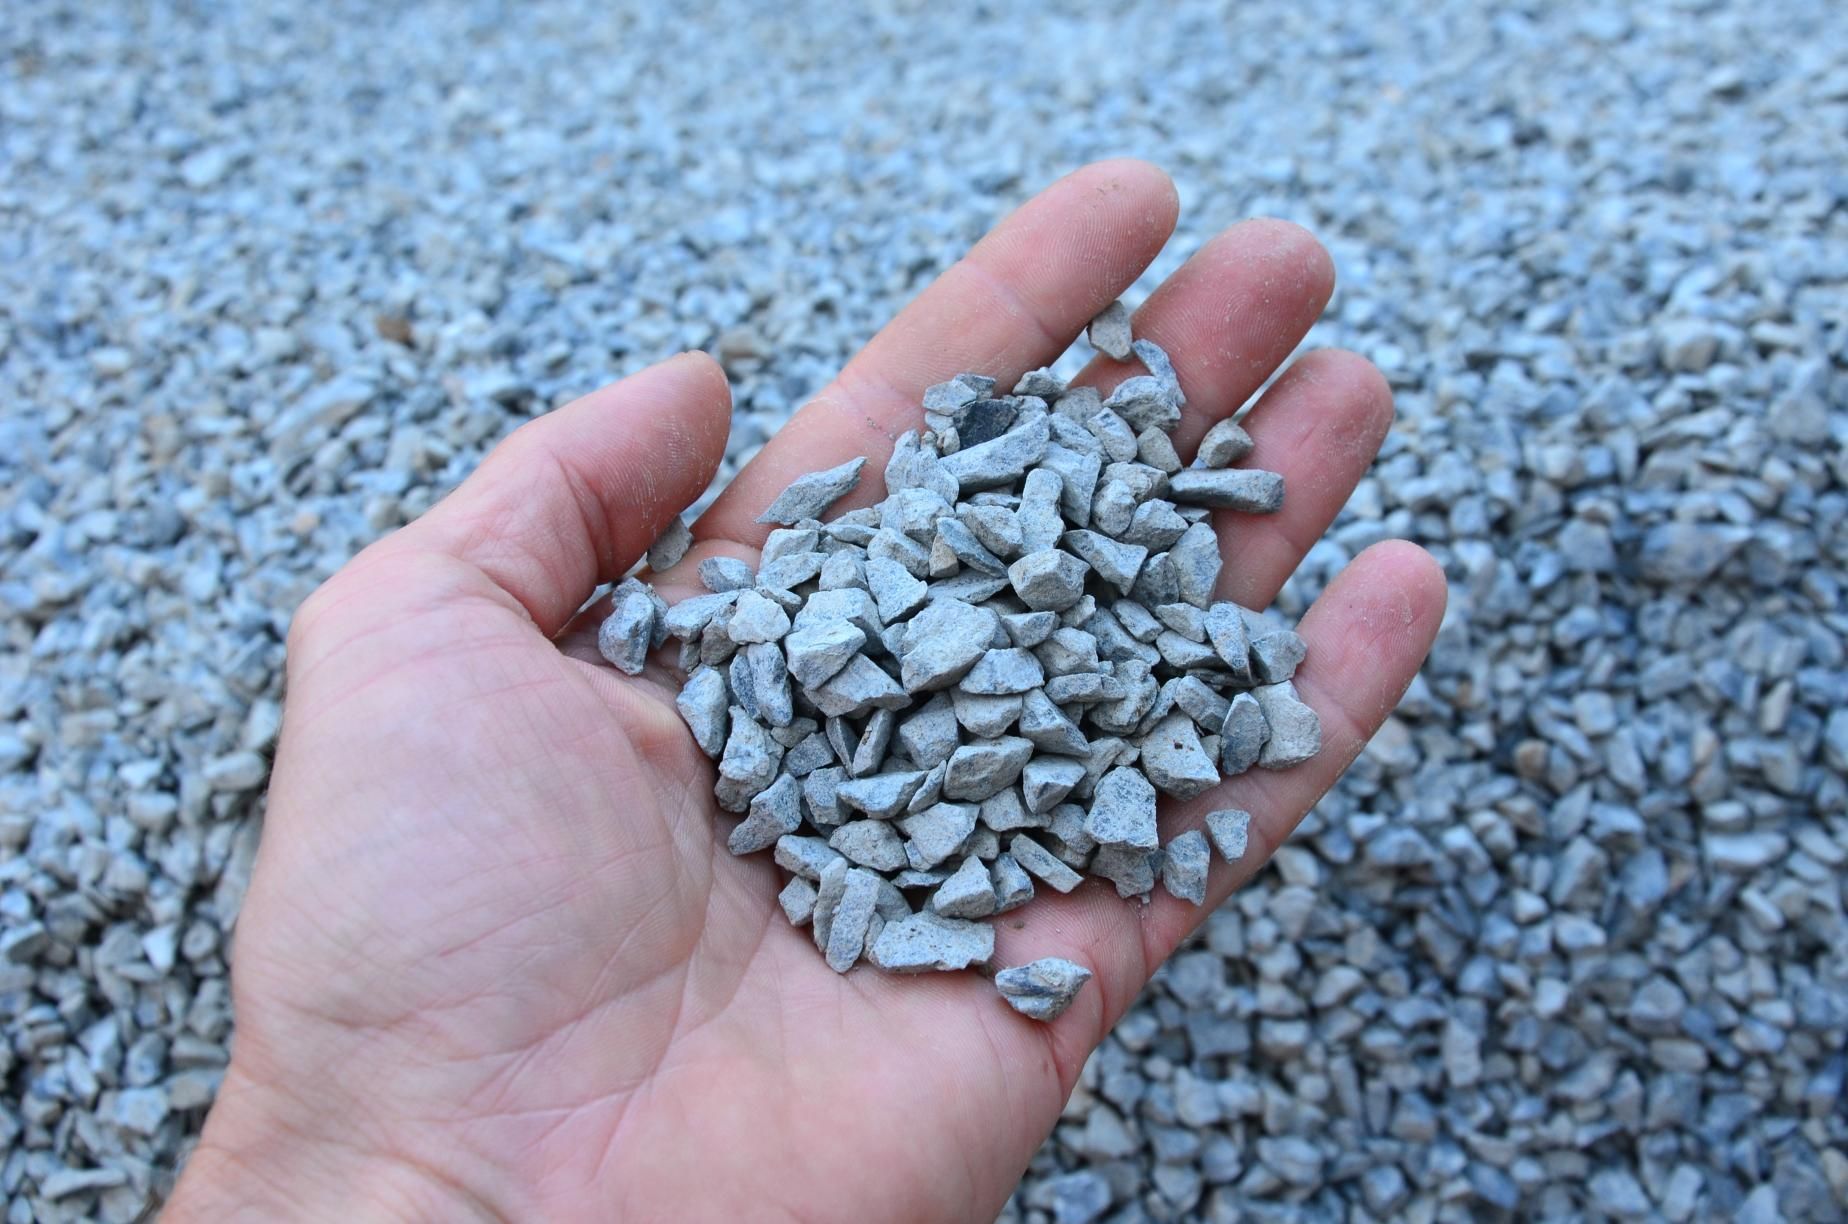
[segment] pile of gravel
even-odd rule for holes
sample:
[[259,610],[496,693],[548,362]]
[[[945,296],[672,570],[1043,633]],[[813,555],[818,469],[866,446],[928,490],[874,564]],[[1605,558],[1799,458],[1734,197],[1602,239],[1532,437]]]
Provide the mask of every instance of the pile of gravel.
[[838,24],[823,7],[720,3],[692,16],[571,3],[170,9],[115,5],[15,5],[0,28],[0,535],[0,1184],[10,1219],[130,1218],[159,1196],[213,1094],[231,1030],[224,953],[256,839],[289,610],[358,546],[430,504],[521,418],[681,347],[709,347],[732,372],[738,407],[728,473],[886,317],[1026,192],[1091,157],[1131,151],[1176,173],[1184,227],[1132,301],[1222,223],[1259,212],[1299,219],[1329,242],[1343,285],[1310,342],[1357,347],[1387,372],[1401,412],[1382,459],[1278,604],[1291,617],[1365,543],[1393,534],[1426,542],[1450,572],[1454,596],[1432,664],[1344,783],[1151,988],[1099,1052],[1007,1214],[1025,1220],[1534,1216],[1830,1218],[1848,1199],[1842,1088],[1848,993],[1842,878],[1848,855],[1847,513],[1848,89],[1834,7],[1821,0],[1568,6],[1120,3],[1036,10],[952,1]]
[[[1088,875],[1111,881],[1120,897],[1148,900],[1158,878],[1174,897],[1204,904],[1209,860],[1207,833],[1195,829],[1158,843],[1157,792],[1187,800],[1250,768],[1290,769],[1321,750],[1321,723],[1291,683],[1307,649],[1299,635],[1214,594],[1223,564],[1211,510],[1275,513],[1284,503],[1281,473],[1233,467],[1254,445],[1236,421],[1217,421],[1184,468],[1170,437],[1187,402],[1172,362],[1156,343],[1131,337],[1128,311],[1114,302],[1089,327],[1095,347],[1146,368],[1103,394],[1037,368],[1000,395],[995,378],[967,372],[925,390],[920,407],[927,428],[901,434],[884,469],[882,501],[821,520],[858,483],[865,457],[796,478],[757,519],[772,525],[755,570],[738,559],[710,557],[697,567],[707,593],[668,607],[650,585],[631,576],[616,586],[598,650],[625,674],[641,674],[649,650],[677,638],[684,681],[676,706],[701,749],[717,763],[717,805],[745,817],[727,833],[733,855],[772,851],[788,878],[779,903],[840,974],[863,961],[893,973],[989,968],[995,932],[979,921],[1032,902],[1038,884],[1068,894]],[[998,979],[1004,997],[1045,1020],[1062,1011],[1090,971],[1058,960],[1035,963],[1070,989],[1015,994],[1016,977]],[[1228,861],[1243,857],[1250,813],[1228,809],[1208,814],[1204,823]],[[691,533],[678,519],[649,550],[651,564],[670,565],[685,554]]]

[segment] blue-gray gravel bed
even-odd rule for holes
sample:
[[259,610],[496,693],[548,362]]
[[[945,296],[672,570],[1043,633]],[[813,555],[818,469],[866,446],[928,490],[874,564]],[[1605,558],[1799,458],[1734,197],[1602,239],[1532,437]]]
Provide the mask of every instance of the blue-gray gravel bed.
[[1271,867],[1212,919],[1105,1042],[1003,1218],[1021,1220],[1596,1218],[1832,1219],[1847,1211],[1848,691],[1842,595],[1848,544],[1848,83],[1842,18],[1823,0],[1642,5],[1302,4],[880,4],[847,21],[829,6],[714,3],[695,14],[547,1],[530,5],[12,5],[0,30],[0,1176],[8,1219],[134,1219],[163,1194],[212,1097],[231,1030],[224,951],[256,842],[291,609],[358,546],[420,511],[531,413],[685,346],[718,353],[735,382],[734,468],[879,323],[1031,189],[1096,156],[1139,154],[1175,174],[1182,226],[1131,302],[1223,223],[1257,213],[1296,219],[1325,238],[1342,282],[1311,343],[1352,346],[1386,371],[1400,415],[1379,462],[1278,602],[1292,618],[1360,547],[1399,534],[1432,548],[1454,588],[1434,658],[1372,746]]

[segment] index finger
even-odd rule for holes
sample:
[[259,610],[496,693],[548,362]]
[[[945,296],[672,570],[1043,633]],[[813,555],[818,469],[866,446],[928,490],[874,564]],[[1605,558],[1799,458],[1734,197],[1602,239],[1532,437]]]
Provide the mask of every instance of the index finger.
[[992,375],[1009,388],[1020,374],[1056,359],[1094,315],[1132,284],[1168,239],[1179,208],[1173,185],[1161,170],[1141,161],[1096,162],[1064,177],[1015,211],[916,298],[770,440],[694,527],[696,537],[759,545],[771,530],[754,519],[795,478],[863,455],[869,460],[858,487],[839,504],[844,508],[869,504],[882,495],[881,471],[898,435],[921,424],[923,390],[964,370]]

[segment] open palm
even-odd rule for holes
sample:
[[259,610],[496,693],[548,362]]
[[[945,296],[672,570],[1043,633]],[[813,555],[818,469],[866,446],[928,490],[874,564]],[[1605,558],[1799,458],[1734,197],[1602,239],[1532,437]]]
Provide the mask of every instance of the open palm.
[[[1144,907],[1095,882],[996,919],[998,964],[1062,955],[1094,969],[1097,980],[1050,1026],[1014,1015],[974,973],[895,978],[865,967],[837,976],[775,906],[779,875],[766,856],[731,858],[706,761],[674,712],[675,679],[660,662],[630,680],[599,661],[586,596],[627,569],[713,475],[731,415],[723,375],[692,354],[661,364],[521,428],[430,515],[364,552],[303,605],[290,637],[288,706],[257,870],[236,936],[236,1057],[173,1207],[177,1216],[235,1206],[321,1217],[991,1219],[1055,1120],[1085,1057],[1203,912],[1163,894]],[[1144,268],[1172,231],[1177,201],[1165,176],[1140,162],[1111,162],[1079,170],[1018,210],[908,308],[779,433],[695,527],[694,551],[656,584],[671,603],[695,592],[693,565],[716,553],[752,560],[767,530],[754,517],[794,476],[864,454],[872,461],[849,506],[882,496],[876,476],[898,433],[918,425],[922,388],[966,368],[1011,378],[1048,361]],[[1237,869],[1214,865],[1209,900],[1217,903],[1281,842],[1389,712],[1429,647],[1443,603],[1443,579],[1423,552],[1396,542],[1368,550],[1327,590],[1300,627],[1310,651],[1296,683],[1327,729],[1324,753],[1295,771],[1245,775],[1162,813],[1164,838],[1229,805],[1254,812],[1251,851]],[[1332,290],[1329,258],[1305,232],[1280,222],[1245,222],[1207,244],[1145,303],[1135,328],[1171,353],[1189,398],[1175,441],[1184,456],[1213,422],[1241,406],[1296,346]],[[1226,564],[1218,597],[1263,607],[1326,527],[1372,458],[1392,416],[1384,380],[1360,357],[1328,351],[1303,357],[1252,410],[1253,464],[1285,473],[1289,499],[1275,517],[1216,514]],[[1102,358],[1083,377],[1106,387],[1132,370]]]

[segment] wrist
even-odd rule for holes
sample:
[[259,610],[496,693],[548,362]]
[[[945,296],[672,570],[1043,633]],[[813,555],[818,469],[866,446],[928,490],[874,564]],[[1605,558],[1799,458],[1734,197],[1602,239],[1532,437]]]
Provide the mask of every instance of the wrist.
[[435,1171],[368,1144],[360,1127],[346,1126],[344,1137],[328,1133],[349,1119],[319,1119],[320,1125],[302,1126],[291,1120],[299,1110],[294,1101],[238,1074],[234,1063],[212,1109],[198,1144],[189,1156],[162,1219],[183,1222],[197,1220],[500,1220],[491,1205]]

